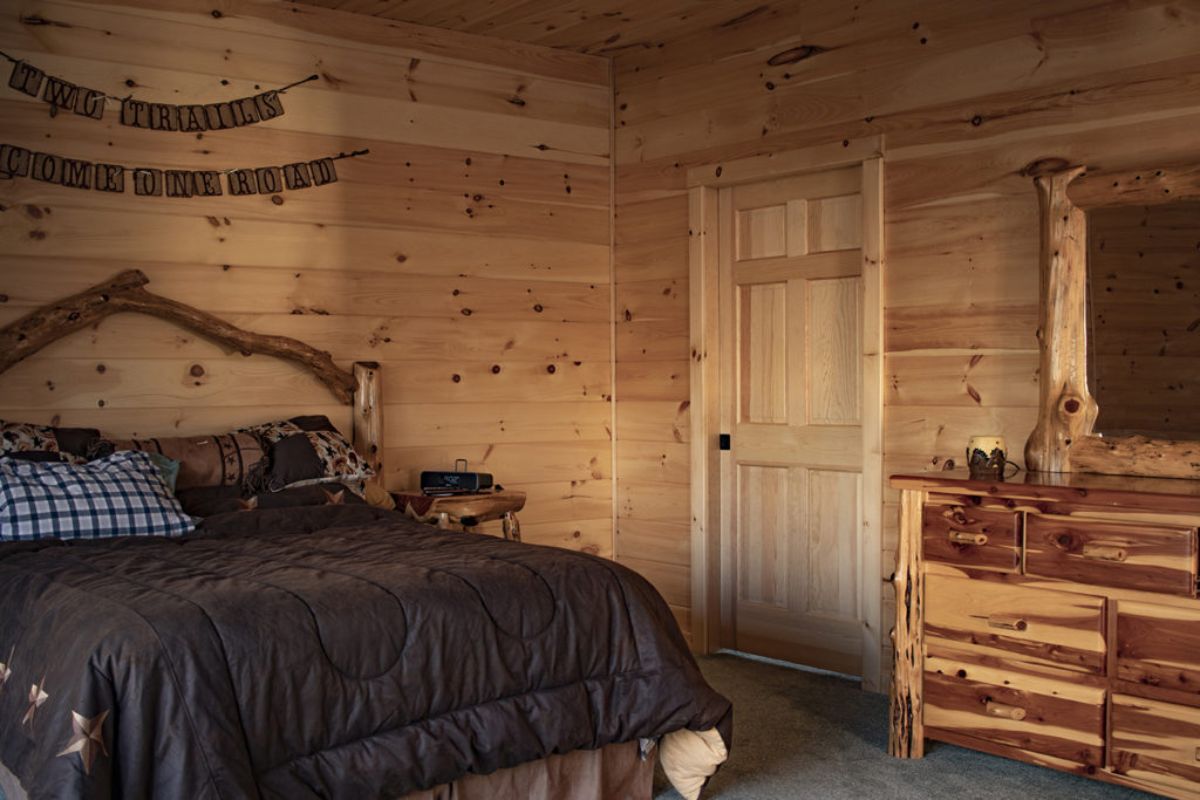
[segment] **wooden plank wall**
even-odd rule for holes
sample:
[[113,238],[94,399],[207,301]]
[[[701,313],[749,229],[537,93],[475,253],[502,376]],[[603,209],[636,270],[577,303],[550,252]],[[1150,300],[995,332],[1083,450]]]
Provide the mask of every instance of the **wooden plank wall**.
[[1164,438],[1200,438],[1200,268],[1200,202],[1190,201],[1145,207],[1123,206],[1095,209],[1088,213],[1089,313],[1090,328],[1089,381],[1101,411],[1096,429],[1103,432],[1137,431],[1152,432]]
[[[630,45],[616,55],[616,190],[618,558],[649,574],[684,620],[689,614],[688,403],[687,168],[719,161],[883,133],[886,138],[886,410],[885,473],[940,468],[960,456],[970,434],[1004,434],[1017,457],[1034,422],[1037,393],[1038,218],[1034,189],[1021,170],[1034,159],[1057,158],[1108,168],[1200,160],[1200,6],[1154,0],[1117,3],[1082,0],[1015,0],[981,3],[938,0],[852,4],[834,0],[772,1],[684,38]],[[899,497],[885,493],[885,548],[881,580],[894,570]],[[884,620],[891,619],[891,594],[886,592]]]
[[[530,496],[522,526],[527,540],[612,552],[610,289],[610,66],[607,60],[279,2],[170,0],[115,5],[53,0],[14,0],[0,14],[0,50],[90,87],[149,100],[199,102],[239,97],[316,73],[322,78],[285,95],[286,115],[266,124],[199,136],[121,128],[111,104],[103,124],[64,113],[51,120],[45,105],[6,88],[0,96],[0,140],[64,155],[135,165],[205,169],[280,164],[368,146],[369,158],[338,162],[339,184],[279,196],[176,199],[105,195],[20,180],[0,182],[0,321],[134,266],[146,271],[152,289],[255,330],[294,336],[331,351],[339,362],[377,360],[383,363],[390,488],[412,485],[420,468],[451,468],[458,456]],[[316,382],[284,362],[232,354],[152,318],[124,316],[62,341],[0,378],[0,418],[51,420],[140,434],[201,433],[304,411],[327,412],[345,426],[349,417]]]

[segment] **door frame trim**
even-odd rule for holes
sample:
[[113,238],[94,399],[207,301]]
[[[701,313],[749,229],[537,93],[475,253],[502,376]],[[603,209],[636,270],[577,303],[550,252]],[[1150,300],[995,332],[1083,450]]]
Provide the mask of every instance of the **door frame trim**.
[[724,187],[855,165],[862,165],[863,227],[863,455],[862,536],[860,601],[863,617],[863,679],[866,690],[880,691],[883,683],[882,589],[883,419],[883,326],[882,273],[884,249],[883,193],[883,136],[875,136],[695,167],[688,170],[689,204],[689,243],[691,527],[691,628],[693,649],[703,654],[722,648],[721,630],[721,534],[728,523],[733,467],[730,451],[719,451],[717,440],[720,425],[719,272],[719,190]]

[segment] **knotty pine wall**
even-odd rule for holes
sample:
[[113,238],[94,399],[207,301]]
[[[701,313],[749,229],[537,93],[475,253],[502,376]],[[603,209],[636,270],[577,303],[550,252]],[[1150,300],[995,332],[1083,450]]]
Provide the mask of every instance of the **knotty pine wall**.
[[[1200,9],[1192,2],[1057,0],[870,2],[769,0],[750,13],[717,22],[686,39],[632,43],[616,54],[616,215],[618,559],[648,573],[684,620],[689,615],[688,292],[686,169],[699,165],[881,133],[886,136],[886,413],[885,472],[938,469],[961,457],[970,434],[1003,434],[1018,458],[1034,422],[1037,399],[1038,218],[1035,191],[1021,168],[1037,159],[1056,158],[1110,168],[1200,159]],[[883,579],[893,570],[898,517],[896,492],[886,492]],[[892,598],[885,593],[885,632],[890,625]]]
[[[606,60],[278,2],[165,0],[125,5],[43,0],[8,0],[0,17],[0,50],[88,86],[153,101],[204,102],[240,97],[315,73],[322,79],[284,95],[285,116],[262,125],[200,136],[122,128],[111,104],[103,124],[64,113],[51,120],[46,105],[5,88],[0,94],[0,140],[63,155],[134,165],[209,169],[287,163],[369,146],[370,157],[338,162],[340,183],[278,197],[150,198],[73,190],[25,180],[0,181],[0,320],[6,321],[135,266],[150,275],[150,289],[262,332],[291,335],[330,351],[342,365],[361,358],[383,363],[389,487],[413,486],[420,468],[450,468],[459,456],[530,496],[522,520],[526,539],[611,554],[610,66]],[[204,433],[302,412],[325,412],[345,426],[350,417],[320,385],[284,361],[231,354],[165,322],[123,314],[60,342],[0,378],[0,418],[94,425],[114,432],[153,435]]]

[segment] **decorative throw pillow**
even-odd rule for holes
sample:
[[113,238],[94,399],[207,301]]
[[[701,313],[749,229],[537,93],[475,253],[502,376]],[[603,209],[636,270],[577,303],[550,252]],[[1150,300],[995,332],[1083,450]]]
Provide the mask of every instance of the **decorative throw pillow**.
[[337,431],[319,430],[294,434],[279,441],[271,448],[270,463],[266,477],[266,487],[271,491],[332,481],[355,486],[375,475],[366,462]]
[[89,539],[123,536],[178,536],[192,531],[194,524],[169,492],[149,454],[135,451],[123,451],[87,464],[39,463],[0,457],[0,540]]
[[159,471],[160,475],[170,491],[173,496],[176,491],[178,477],[181,466],[180,462],[157,453],[147,453]]
[[255,437],[246,433],[237,432],[228,434],[170,438],[156,438],[140,440],[106,440],[96,451],[98,455],[127,450],[156,453],[180,463],[176,490],[204,486],[239,486],[264,457],[263,448]]
[[86,428],[62,428],[18,422],[7,422],[0,419],[0,455],[35,461],[64,461],[75,464],[86,463],[88,450],[100,436],[99,430]]

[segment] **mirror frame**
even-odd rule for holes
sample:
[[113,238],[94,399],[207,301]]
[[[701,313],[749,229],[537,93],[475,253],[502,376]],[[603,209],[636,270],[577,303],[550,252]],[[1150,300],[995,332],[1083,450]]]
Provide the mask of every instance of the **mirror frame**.
[[1103,436],[1093,430],[1100,409],[1089,390],[1087,367],[1087,210],[1107,206],[1159,204],[1200,197],[1200,164],[1116,172],[1093,171],[1060,159],[1048,159],[1028,165],[1022,173],[1033,178],[1038,192],[1041,218],[1041,291],[1038,336],[1040,348],[1039,412],[1037,423],[1025,446],[1026,469],[1039,472],[1082,472],[1179,478],[1200,478],[1200,441],[1163,439],[1139,435]]

